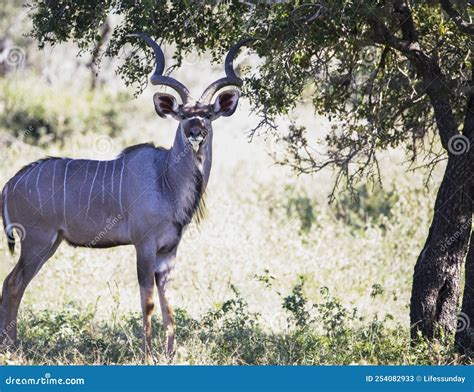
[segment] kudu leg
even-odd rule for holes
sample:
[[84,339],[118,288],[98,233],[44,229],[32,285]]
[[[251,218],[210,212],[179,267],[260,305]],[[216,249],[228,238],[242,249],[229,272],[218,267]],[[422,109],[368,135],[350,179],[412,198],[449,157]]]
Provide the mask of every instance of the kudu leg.
[[141,299],[141,304],[143,315],[144,341],[144,353],[146,364],[153,364],[151,329],[151,321],[154,308],[154,269],[156,253],[154,249],[137,249],[137,268]]
[[158,292],[161,310],[162,311],[163,323],[166,336],[166,353],[169,359],[174,355],[175,329],[175,321],[173,311],[166,297],[166,288],[169,281],[169,274],[171,270],[172,261],[174,260],[175,256],[174,254],[168,256],[162,261],[164,264],[164,268],[155,274],[156,283],[158,288]]
[[17,322],[18,310],[24,293],[28,285],[36,275],[44,264],[54,253],[61,242],[61,240],[57,233],[33,229],[27,230],[21,246],[21,252],[19,260],[11,272],[4,281],[0,309],[0,342],[3,347],[8,346],[16,342],[17,336]]

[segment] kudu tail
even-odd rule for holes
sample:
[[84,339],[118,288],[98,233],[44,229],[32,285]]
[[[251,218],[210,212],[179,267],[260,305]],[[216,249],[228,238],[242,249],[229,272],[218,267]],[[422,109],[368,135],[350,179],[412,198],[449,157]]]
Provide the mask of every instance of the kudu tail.
[[13,231],[13,226],[9,218],[7,206],[7,202],[8,184],[4,187],[0,200],[0,207],[2,211],[2,216],[3,224],[7,239],[9,250],[12,255],[14,254],[15,244],[15,239]]

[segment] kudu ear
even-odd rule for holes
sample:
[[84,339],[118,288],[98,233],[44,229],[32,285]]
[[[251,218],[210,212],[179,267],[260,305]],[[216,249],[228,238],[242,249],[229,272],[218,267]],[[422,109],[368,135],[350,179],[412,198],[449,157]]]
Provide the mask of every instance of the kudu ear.
[[165,93],[155,93],[153,97],[156,112],[160,117],[164,118],[170,115],[176,119],[178,115],[178,104],[176,99],[173,95]]
[[228,117],[232,115],[236,110],[240,94],[238,90],[227,90],[221,93],[220,93],[213,104],[213,110],[215,114],[216,118],[220,116]]

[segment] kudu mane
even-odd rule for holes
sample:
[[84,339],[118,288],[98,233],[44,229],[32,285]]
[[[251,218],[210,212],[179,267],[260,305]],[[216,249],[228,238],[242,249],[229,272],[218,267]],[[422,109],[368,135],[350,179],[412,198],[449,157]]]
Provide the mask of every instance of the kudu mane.
[[[184,207],[184,211],[185,219],[178,219],[174,222],[182,228],[188,224],[193,220],[199,225],[204,217],[206,209],[205,190],[202,174],[196,166],[193,175],[194,185],[190,199],[194,201],[191,205]],[[167,149],[161,146],[157,146],[152,142],[145,143],[142,143],[125,148],[117,157],[117,159],[136,151],[145,148],[150,148],[162,151],[168,154],[170,153],[171,149]],[[169,183],[167,180],[169,173],[169,161],[165,166],[163,172],[158,174],[162,180],[163,186],[170,187]]]

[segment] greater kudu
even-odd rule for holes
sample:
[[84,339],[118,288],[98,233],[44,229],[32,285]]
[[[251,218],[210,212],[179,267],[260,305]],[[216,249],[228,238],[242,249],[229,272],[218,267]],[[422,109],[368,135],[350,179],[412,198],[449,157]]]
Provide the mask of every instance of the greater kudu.
[[242,81],[233,71],[233,57],[248,40],[239,41],[228,53],[225,60],[225,77],[210,84],[197,102],[192,101],[189,91],[181,82],[164,75],[164,55],[158,44],[145,34],[137,34],[153,48],[157,65],[151,79],[151,84],[169,86],[177,92],[182,100],[181,104],[170,94],[156,92],[153,98],[156,112],[160,117],[173,116],[179,123],[171,149],[157,148],[150,144],[141,144],[126,148],[116,159],[107,161],[61,158],[46,158],[27,165],[8,181],[2,192],[2,214],[10,250],[14,251],[14,227],[25,229],[21,239],[21,254],[16,265],[4,281],[0,311],[0,328],[3,344],[15,342],[17,337],[16,324],[18,309],[26,287],[43,265],[55,252],[63,240],[74,246],[104,248],[122,245],[134,245],[136,249],[138,276],[144,325],[144,351],[147,362],[151,362],[151,319],[154,308],[154,288],[156,282],[167,340],[166,354],[173,355],[175,327],[171,308],[165,296],[166,287],[183,231],[195,214],[199,215],[202,208],[202,197],[209,178],[212,161],[212,121],[221,116],[227,117],[233,114],[238,104],[239,92],[235,89],[229,89],[219,94],[212,104],[211,99],[222,88],[227,86],[242,87]]

